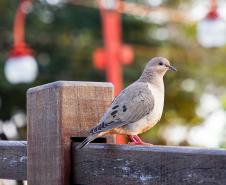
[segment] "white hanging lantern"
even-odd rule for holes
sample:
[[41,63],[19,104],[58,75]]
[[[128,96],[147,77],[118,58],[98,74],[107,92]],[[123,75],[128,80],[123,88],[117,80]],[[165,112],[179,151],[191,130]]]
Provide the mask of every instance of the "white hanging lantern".
[[221,47],[225,45],[226,41],[226,21],[219,16],[217,11],[217,7],[216,0],[212,0],[211,3],[211,7],[209,12],[205,18],[197,24],[197,38],[199,42],[203,47],[208,48],[217,47]]
[[33,56],[29,55],[23,55],[25,56],[11,57],[6,61],[4,72],[5,72],[5,75],[8,81],[13,84],[25,83],[29,83],[33,82],[36,78],[38,73],[38,66]]

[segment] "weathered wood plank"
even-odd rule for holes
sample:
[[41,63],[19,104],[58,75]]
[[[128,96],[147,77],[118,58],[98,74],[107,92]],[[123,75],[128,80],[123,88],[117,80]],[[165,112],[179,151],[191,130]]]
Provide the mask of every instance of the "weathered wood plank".
[[26,180],[27,176],[27,170],[26,172],[27,166],[27,148],[26,143],[28,142],[22,141],[0,141],[0,179],[9,179]]
[[152,146],[154,147],[142,146],[116,145],[102,144],[91,144],[81,150],[76,151],[75,147],[76,145],[74,142],[73,147],[73,184],[105,185],[115,185],[119,184],[130,185],[178,185],[226,185],[226,150],[215,150],[179,147],[168,147]]
[[[91,144],[82,150],[76,151],[74,142],[72,151],[73,179],[73,184],[77,184],[102,185],[106,184],[110,185],[125,184],[130,184],[171,185],[201,185],[226,185],[226,150],[221,150],[203,149],[183,147],[163,147],[158,146],[150,147],[121,145]],[[23,180],[26,180],[27,154],[25,141],[0,141],[0,178]]]
[[51,185],[68,185],[70,180],[71,168],[70,158],[71,152],[71,142],[70,138],[73,136],[79,137],[86,136],[90,128],[96,125],[103,113],[104,113],[111,102],[113,97],[113,87],[111,83],[87,82],[60,81],[56,82],[29,89],[27,93],[27,109],[28,131],[28,167],[27,171],[28,177],[28,185],[38,185],[42,184]]

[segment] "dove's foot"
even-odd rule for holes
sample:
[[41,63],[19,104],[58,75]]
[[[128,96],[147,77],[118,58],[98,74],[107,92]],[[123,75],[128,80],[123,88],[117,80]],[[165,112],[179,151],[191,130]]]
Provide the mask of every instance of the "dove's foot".
[[129,142],[129,144],[136,145],[147,145],[151,146],[153,144],[149,143],[146,143],[141,140],[137,135],[130,135],[129,137],[132,142]]
[[134,145],[143,145],[152,146],[154,145],[150,143],[140,142],[130,142],[127,144]]

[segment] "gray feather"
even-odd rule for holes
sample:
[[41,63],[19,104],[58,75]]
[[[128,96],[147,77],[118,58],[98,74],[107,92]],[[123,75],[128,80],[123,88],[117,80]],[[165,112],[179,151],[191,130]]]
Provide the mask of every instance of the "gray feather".
[[89,135],[83,142],[79,143],[76,147],[76,149],[80,149],[84,147],[92,141],[97,138],[97,135],[93,134],[94,135]]
[[90,132],[91,135],[106,131],[123,126],[127,124],[133,123],[141,119],[152,111],[154,106],[154,99],[152,94],[148,87],[147,83],[139,82],[135,82],[122,91],[114,100],[111,105],[102,118],[97,126],[91,129]]

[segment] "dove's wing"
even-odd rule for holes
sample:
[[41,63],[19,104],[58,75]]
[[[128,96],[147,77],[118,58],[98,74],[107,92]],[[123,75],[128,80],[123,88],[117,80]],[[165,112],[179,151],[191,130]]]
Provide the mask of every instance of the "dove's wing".
[[150,89],[148,89],[148,85],[147,83],[139,82],[134,82],[136,83],[132,84],[122,91],[114,100],[109,108],[100,121],[99,125],[98,125],[90,130],[90,134],[96,134],[101,132],[110,130],[114,128],[120,127],[127,124],[133,123],[139,120],[151,112],[154,106],[154,99]]

